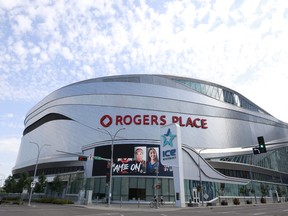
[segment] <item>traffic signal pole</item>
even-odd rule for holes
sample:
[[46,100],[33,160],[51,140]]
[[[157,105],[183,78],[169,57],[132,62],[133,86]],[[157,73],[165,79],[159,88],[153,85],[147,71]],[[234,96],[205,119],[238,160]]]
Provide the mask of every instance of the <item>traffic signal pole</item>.
[[111,152],[110,165],[110,169],[109,186],[108,202],[108,206],[110,207],[112,194],[112,178],[113,162],[114,146],[114,141],[116,136],[120,131],[126,129],[124,128],[120,128],[119,131],[118,129],[114,135],[113,135],[107,130],[103,128],[97,128],[104,131],[108,134],[109,134],[109,135],[111,139]]
[[52,146],[48,144],[45,144],[40,147],[39,148],[39,144],[35,142],[31,142],[29,143],[33,144],[37,146],[37,156],[34,172],[33,178],[33,182],[31,182],[30,190],[29,199],[28,206],[31,206],[31,201],[34,188],[36,184],[35,180],[37,172],[38,165],[39,159],[40,154],[42,149],[46,146]]

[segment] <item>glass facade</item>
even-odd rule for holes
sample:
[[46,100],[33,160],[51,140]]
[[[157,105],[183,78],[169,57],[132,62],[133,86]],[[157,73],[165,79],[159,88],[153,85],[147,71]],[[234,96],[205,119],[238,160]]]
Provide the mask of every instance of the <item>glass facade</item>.
[[[155,196],[157,188],[155,188],[156,182],[156,178],[151,178],[135,177],[127,176],[123,177],[115,176],[113,179],[113,186],[112,200],[123,201],[129,201],[133,200],[138,201],[138,200],[143,201],[150,201]],[[99,200],[105,199],[108,195],[109,187],[108,189],[109,184],[106,181],[104,177],[97,177],[93,178],[90,178],[86,180],[85,190],[93,190],[93,197],[92,197],[94,201]],[[157,192],[159,196],[163,196],[165,201],[170,202],[174,202],[174,190],[173,179],[169,178],[158,178],[158,182],[161,186]]]
[[270,151],[269,151],[265,154],[261,154],[255,155],[251,154],[235,156],[226,157],[217,159],[217,160],[224,161],[234,162],[237,163],[250,164],[261,167],[274,170],[275,171],[283,172],[288,173],[288,168],[287,163],[283,163],[283,161],[287,161],[288,155],[288,147],[285,147]]
[[268,114],[268,113],[256,105],[246,98],[232,90],[222,87],[206,83],[201,82],[196,80],[191,81],[186,79],[180,80],[182,79],[175,79],[175,81],[184,85],[200,93],[208,96],[220,101],[234,105],[240,107],[253,111]]
[[[255,196],[262,197],[264,188],[268,196],[277,191],[279,196],[285,196],[288,192],[288,180],[287,176],[288,168],[283,161],[287,161],[288,147],[284,147],[267,152],[264,154],[257,155],[249,154],[226,157],[215,159],[206,159],[238,164],[252,165],[259,169],[261,166],[265,170],[271,170],[274,172],[267,174],[253,170],[248,166],[242,170],[223,168],[217,168],[218,171],[227,176],[248,179],[252,180],[246,185],[233,184],[214,182],[202,181],[202,189],[198,180],[184,180],[185,194],[185,202],[192,202],[209,201],[220,196]],[[113,175],[112,197],[112,201],[135,201],[148,202],[157,194],[164,197],[164,202],[175,202],[173,177],[166,176],[126,175]],[[95,176],[91,178],[85,179],[83,173],[79,174],[70,177],[67,192],[73,194],[77,193],[81,190],[92,190],[94,194],[92,198],[94,202],[101,202],[106,200],[108,196],[109,185],[106,181],[106,176]],[[155,186],[159,184],[160,186],[157,190]],[[203,189],[203,195],[201,192]]]
[[[284,196],[288,194],[288,186],[284,184],[275,184],[271,182],[252,181],[247,185],[232,184],[215,182],[210,182],[202,181],[203,198],[201,192],[200,182],[195,180],[184,180],[185,194],[185,202],[199,202],[203,200],[205,202],[220,196],[232,197],[239,196],[248,196],[252,197],[254,196],[261,197],[263,194],[263,188],[265,188],[267,195],[271,195],[272,191],[277,191],[279,196]],[[157,190],[154,186],[156,182],[156,178],[128,177],[118,177],[113,177],[112,201],[132,201],[149,202],[155,195]],[[99,177],[84,179],[82,174],[77,174],[76,178],[68,184],[67,194],[77,194],[81,190],[92,190],[93,194],[92,198],[93,202],[106,202],[108,194],[109,186],[106,182],[105,177]],[[159,178],[158,182],[161,186],[156,193],[160,196],[163,196],[165,202],[170,203],[175,202],[174,191],[174,183],[172,178]]]

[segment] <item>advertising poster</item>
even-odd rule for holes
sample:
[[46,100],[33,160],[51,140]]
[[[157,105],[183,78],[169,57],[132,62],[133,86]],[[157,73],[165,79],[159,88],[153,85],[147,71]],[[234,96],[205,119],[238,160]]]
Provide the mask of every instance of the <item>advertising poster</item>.
[[[158,175],[157,174],[164,176],[171,176],[173,175],[171,167],[164,166],[160,163],[159,146],[151,145],[139,145],[123,144],[121,145],[114,145],[114,155],[113,166],[112,171],[113,175]],[[94,160],[92,176],[99,176],[106,175],[109,171],[110,167],[110,163],[104,160]],[[108,159],[110,159],[111,146],[99,146],[101,147],[96,147],[94,155],[97,156]]]

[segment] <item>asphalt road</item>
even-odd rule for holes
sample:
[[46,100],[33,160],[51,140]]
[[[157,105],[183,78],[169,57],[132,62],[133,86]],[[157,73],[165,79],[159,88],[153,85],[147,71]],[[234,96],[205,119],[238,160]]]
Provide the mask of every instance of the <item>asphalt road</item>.
[[137,205],[123,206],[121,209],[119,205],[113,205],[109,208],[103,205],[91,206],[62,205],[38,204],[32,205],[32,207],[27,206],[27,204],[21,205],[0,205],[0,216],[74,216],[131,216],[135,215],[140,216],[188,216],[194,215],[201,216],[223,216],[227,215],[264,216],[288,216],[288,203],[276,203],[278,204],[252,205],[232,206],[200,207],[196,207],[176,208],[169,206],[156,209],[152,209],[147,206],[140,206],[139,209]]

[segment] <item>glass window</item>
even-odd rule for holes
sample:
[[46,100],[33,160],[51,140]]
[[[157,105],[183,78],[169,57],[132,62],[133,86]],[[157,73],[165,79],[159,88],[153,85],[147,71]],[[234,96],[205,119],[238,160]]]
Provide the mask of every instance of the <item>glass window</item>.
[[201,87],[200,83],[195,83],[195,90],[199,92],[201,92]]
[[[234,100],[233,95],[232,93],[228,91],[224,91],[224,98],[225,102],[232,104],[234,104]],[[226,93],[226,97],[225,95]]]
[[215,97],[212,95],[213,91],[213,87],[209,85],[207,85],[207,95],[211,97]]
[[240,102],[239,98],[237,94],[234,94],[234,99],[235,105],[239,106],[240,108]]
[[207,94],[207,85],[203,84],[201,84],[201,91],[203,94]]
[[115,199],[115,195],[119,201],[119,199],[121,194],[121,182],[122,178],[115,178],[114,176],[113,181],[113,196]]
[[148,201],[152,200],[153,197],[155,193],[156,193],[154,187],[153,189],[153,185],[156,183],[155,179],[149,178],[147,179],[146,180],[146,200]]
[[130,186],[130,188],[137,188],[137,178],[129,178]]
[[121,186],[120,191],[121,189],[120,195],[120,199],[122,198],[123,201],[128,201],[129,199],[128,200],[129,196],[129,178],[127,177],[123,177],[125,178],[121,178]]
[[218,88],[218,93],[220,101],[224,101],[224,97],[223,90],[224,89]]
[[164,178],[163,180],[162,178],[161,188],[160,193],[161,191],[160,195],[163,195],[165,201],[175,201],[174,196],[174,184],[173,179],[168,179]]
[[138,180],[138,188],[146,188],[145,185],[145,178],[137,178]]
[[100,180],[99,188],[99,192],[102,193],[106,193],[106,188],[107,190],[108,186],[106,183],[106,180],[107,179],[103,178],[98,179]]
[[190,87],[196,90],[196,84],[193,82],[191,82],[190,85]]
[[217,99],[218,101],[220,99],[218,91],[218,89],[219,88],[215,87],[210,86],[212,87],[212,91],[211,95],[212,97]]
[[128,196],[129,181],[128,177],[124,177],[123,179],[122,177],[121,186],[121,194],[123,195],[127,195]]

